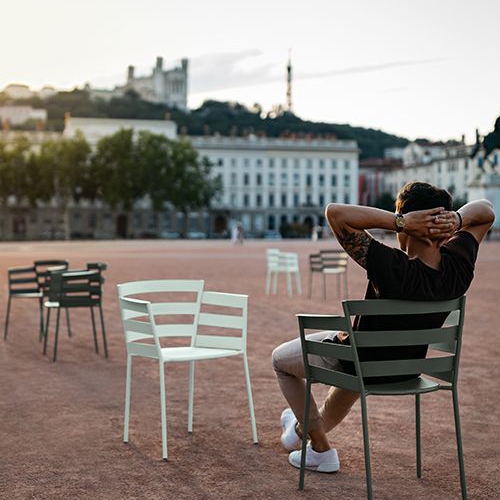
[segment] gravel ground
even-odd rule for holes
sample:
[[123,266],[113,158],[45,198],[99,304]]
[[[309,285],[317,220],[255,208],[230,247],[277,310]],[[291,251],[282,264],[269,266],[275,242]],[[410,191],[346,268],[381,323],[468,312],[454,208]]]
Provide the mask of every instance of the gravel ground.
[[[25,300],[13,301],[8,341],[0,341],[0,499],[30,499],[316,499],[337,498],[349,500],[366,498],[360,412],[358,403],[341,427],[331,433],[330,440],[338,450],[343,468],[335,475],[307,473],[305,493],[297,492],[298,471],[290,466],[279,442],[279,417],[284,405],[269,359],[275,346],[298,335],[295,313],[339,313],[341,309],[333,277],[326,302],[321,299],[319,279],[316,275],[312,299],[307,298],[307,255],[320,248],[336,247],[335,241],[248,241],[237,247],[226,241],[126,241],[7,243],[0,244],[3,305],[0,320],[4,317],[7,298],[6,269],[44,258],[67,258],[74,269],[98,259],[107,263],[104,303],[110,355],[108,360],[93,351],[89,311],[72,311],[73,338],[67,338],[63,321],[56,364],[42,354],[38,339],[36,302]],[[200,362],[197,366],[194,433],[187,435],[187,365],[166,366],[169,462],[161,461],[158,367],[155,361],[140,359],[134,364],[130,444],[122,443],[125,352],[115,288],[116,283],[154,278],[204,278],[206,289],[249,294],[249,359],[260,445],[252,444],[241,358]],[[500,290],[500,242],[485,242],[480,250],[475,281],[469,291],[460,379],[460,397],[465,460],[470,500],[500,499],[500,398],[497,381],[500,377],[500,346],[497,321]],[[439,393],[422,397],[423,479],[416,479],[414,463],[414,419],[412,398],[370,398],[369,408],[375,499],[398,500],[419,498],[441,500],[461,498],[450,393]],[[287,297],[283,278],[276,296],[265,296],[265,248],[274,247],[299,252],[305,293],[301,296]],[[350,262],[349,276],[350,298],[362,298],[366,278],[362,269]],[[318,400],[326,393],[324,387],[314,387]]]

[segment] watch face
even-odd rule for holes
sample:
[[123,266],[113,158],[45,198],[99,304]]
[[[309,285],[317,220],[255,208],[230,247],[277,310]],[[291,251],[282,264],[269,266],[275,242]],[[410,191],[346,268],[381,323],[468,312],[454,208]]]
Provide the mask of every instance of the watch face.
[[404,228],[405,224],[404,216],[401,214],[396,214],[395,223],[397,230],[401,230]]

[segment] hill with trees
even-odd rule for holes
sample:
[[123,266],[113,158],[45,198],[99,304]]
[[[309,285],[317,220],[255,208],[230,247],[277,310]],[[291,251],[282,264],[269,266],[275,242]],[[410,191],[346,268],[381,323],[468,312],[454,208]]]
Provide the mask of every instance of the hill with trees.
[[[243,136],[251,133],[271,137],[333,137],[356,140],[361,150],[360,159],[370,157],[382,157],[385,148],[405,146],[409,141],[405,138],[389,134],[379,130],[352,126],[345,124],[322,123],[303,120],[292,113],[279,111],[264,113],[260,105],[256,104],[250,108],[238,103],[207,100],[199,108],[186,112],[176,109],[172,109],[164,105],[141,100],[134,91],[128,92],[126,96],[106,101],[102,99],[92,99],[87,91],[75,89],[69,92],[61,92],[45,100],[36,97],[30,99],[13,101],[15,105],[30,105],[34,107],[47,109],[48,114],[47,129],[59,131],[63,129],[64,112],[70,112],[72,116],[83,117],[98,117],[140,119],[163,119],[167,117],[177,123],[181,134],[190,135],[205,135],[214,134]],[[0,105],[8,103],[7,97],[0,93]]]

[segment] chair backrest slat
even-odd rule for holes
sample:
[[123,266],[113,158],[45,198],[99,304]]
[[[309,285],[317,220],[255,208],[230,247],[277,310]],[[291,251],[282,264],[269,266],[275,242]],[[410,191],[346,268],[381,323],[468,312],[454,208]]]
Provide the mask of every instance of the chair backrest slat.
[[355,300],[343,301],[348,304],[349,314],[352,316],[357,315],[361,316],[366,315],[412,315],[421,314],[442,313],[454,311],[460,309],[461,298],[444,301],[418,301],[396,300],[381,299],[367,300]]
[[346,319],[342,316],[322,315],[313,315],[315,314],[308,315],[298,314],[297,316],[300,327],[304,329],[319,330],[330,330],[347,331]]
[[436,328],[421,330],[407,330],[385,331],[377,331],[375,335],[373,331],[356,331],[356,343],[357,347],[376,347],[426,345],[432,342],[444,342],[448,343],[453,342],[457,339],[459,332],[458,326],[447,326],[449,327]]
[[417,375],[421,373],[434,372],[448,372],[452,370],[454,366],[454,356],[414,359],[391,360],[385,361],[368,361],[360,362],[361,371],[364,377],[394,376],[409,375]]

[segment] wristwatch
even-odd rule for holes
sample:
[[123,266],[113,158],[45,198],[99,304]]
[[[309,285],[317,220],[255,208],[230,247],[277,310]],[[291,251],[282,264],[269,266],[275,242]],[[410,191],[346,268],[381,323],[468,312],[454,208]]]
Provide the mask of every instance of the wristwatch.
[[396,213],[395,216],[395,222],[396,232],[400,232],[404,229],[405,225],[405,222],[404,215],[400,213]]

